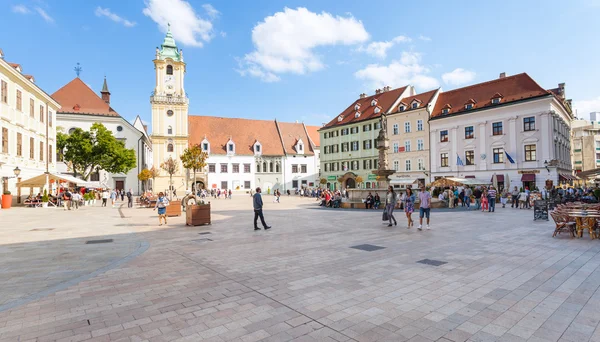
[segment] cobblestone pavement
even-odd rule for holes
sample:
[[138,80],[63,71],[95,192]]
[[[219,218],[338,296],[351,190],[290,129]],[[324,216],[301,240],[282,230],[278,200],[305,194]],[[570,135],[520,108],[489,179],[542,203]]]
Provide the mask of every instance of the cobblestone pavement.
[[[432,231],[408,229],[398,212],[399,226],[390,228],[381,222],[381,212],[318,210],[312,200],[282,197],[282,204],[273,203],[265,195],[265,217],[273,230],[253,232],[250,198],[245,196],[227,200],[213,200],[213,225],[200,227],[184,227],[182,218],[171,218],[168,226],[159,227],[151,209],[122,209],[123,219],[117,209],[83,208],[78,220],[66,218],[69,213],[55,211],[45,214],[41,226],[50,220],[63,223],[36,240],[18,239],[13,236],[29,233],[31,223],[11,222],[9,243],[1,242],[0,276],[12,269],[12,290],[1,289],[2,296],[11,294],[30,272],[56,290],[37,299],[29,297],[20,305],[0,311],[0,341],[455,341],[600,341],[600,255],[600,242],[587,239],[552,238],[552,222],[533,222],[532,210],[498,209],[496,213],[432,211]],[[53,272],[67,268],[82,274],[46,283],[39,268],[29,270],[36,257],[55,248],[60,250],[52,253],[75,253],[83,258],[58,264]],[[114,243],[94,245],[95,253],[84,251],[82,241],[93,235],[95,239],[114,238]],[[350,247],[367,244],[385,248],[368,252]],[[125,260],[137,246],[150,246],[138,255]],[[438,266],[417,262],[425,259],[446,262]],[[32,217],[42,211],[14,210]],[[21,276],[15,268],[21,259],[24,265]],[[92,229],[90,219],[101,220]],[[95,261],[110,254],[111,260]]]

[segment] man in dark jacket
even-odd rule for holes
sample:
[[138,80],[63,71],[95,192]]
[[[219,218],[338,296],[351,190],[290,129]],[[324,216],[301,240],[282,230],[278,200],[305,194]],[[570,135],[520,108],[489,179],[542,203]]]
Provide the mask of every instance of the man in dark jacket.
[[253,196],[253,206],[255,215],[254,218],[254,230],[260,230],[260,229],[257,224],[257,221],[259,217],[264,228],[266,230],[270,229],[271,227],[266,224],[262,211],[263,203],[261,193],[261,188],[257,186],[256,191],[256,192]]
[[132,208],[133,204],[133,198],[132,189],[128,189],[130,190],[126,193],[126,196],[128,200],[128,208]]

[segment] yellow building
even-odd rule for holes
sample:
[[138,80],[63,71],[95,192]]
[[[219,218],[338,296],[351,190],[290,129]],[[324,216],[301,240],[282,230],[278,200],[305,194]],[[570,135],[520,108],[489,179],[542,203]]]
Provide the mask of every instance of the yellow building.
[[[0,176],[2,180],[2,192],[7,190],[11,192],[15,203],[19,194],[23,197],[27,196],[32,191],[35,195],[43,190],[24,188],[22,192],[18,191],[16,184],[21,179],[28,179],[42,174],[47,171],[54,172],[56,168],[56,112],[61,106],[38,86],[34,82],[33,76],[24,74],[20,65],[5,61],[2,50],[0,50],[0,134],[1,138],[0,153]],[[17,167],[20,172],[14,172]],[[18,177],[14,176],[18,173]]]

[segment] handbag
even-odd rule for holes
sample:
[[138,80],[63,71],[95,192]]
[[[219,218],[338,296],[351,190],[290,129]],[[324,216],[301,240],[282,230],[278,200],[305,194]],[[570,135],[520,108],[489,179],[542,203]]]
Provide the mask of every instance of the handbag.
[[384,210],[383,212],[382,221],[388,221],[389,219],[388,215],[387,210]]

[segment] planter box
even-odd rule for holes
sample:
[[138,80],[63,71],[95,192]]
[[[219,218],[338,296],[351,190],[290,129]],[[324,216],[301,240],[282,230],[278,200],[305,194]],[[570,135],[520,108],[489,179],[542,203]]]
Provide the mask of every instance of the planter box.
[[187,206],[186,211],[186,225],[191,226],[196,226],[206,224],[211,224],[211,219],[210,204],[206,204],[204,205],[191,205]]
[[177,216],[181,216],[181,201],[170,201],[169,205],[166,208],[166,216],[171,217]]
[[12,200],[13,196],[11,195],[4,195],[3,193],[1,203],[1,208],[4,209],[10,209],[12,205]]

